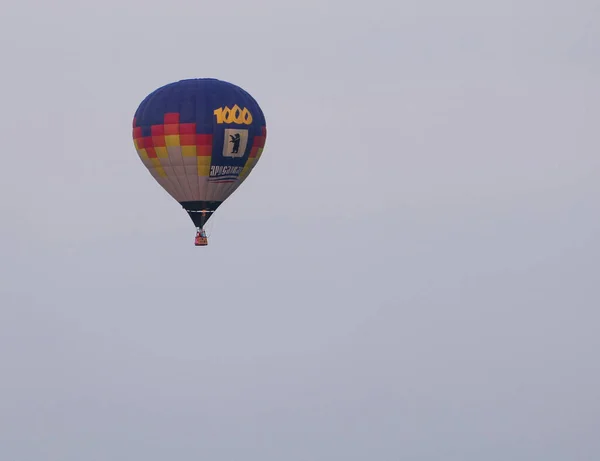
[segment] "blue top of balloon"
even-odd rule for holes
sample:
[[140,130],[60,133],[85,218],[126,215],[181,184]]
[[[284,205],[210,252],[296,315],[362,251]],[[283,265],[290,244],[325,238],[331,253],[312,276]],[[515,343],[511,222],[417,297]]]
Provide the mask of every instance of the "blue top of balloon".
[[180,123],[196,123],[197,133],[206,133],[210,132],[214,123],[214,110],[220,107],[230,107],[237,106],[247,108],[252,114],[254,126],[266,126],[264,115],[256,100],[247,92],[235,84],[214,78],[193,78],[180,80],[160,87],[149,94],[140,104],[134,115],[134,127],[147,127],[163,123],[165,113],[178,113]]

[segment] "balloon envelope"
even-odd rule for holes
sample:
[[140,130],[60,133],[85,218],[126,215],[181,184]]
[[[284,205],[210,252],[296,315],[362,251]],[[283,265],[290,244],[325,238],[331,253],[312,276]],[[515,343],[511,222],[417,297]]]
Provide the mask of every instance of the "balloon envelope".
[[260,157],[266,141],[266,124],[264,114],[255,99],[243,89],[231,83],[215,79],[204,78],[183,80],[165,85],[151,93],[142,101],[134,115],[133,126],[134,145],[142,161],[159,184],[186,209],[196,226],[202,227],[215,210],[235,191],[253,169]]

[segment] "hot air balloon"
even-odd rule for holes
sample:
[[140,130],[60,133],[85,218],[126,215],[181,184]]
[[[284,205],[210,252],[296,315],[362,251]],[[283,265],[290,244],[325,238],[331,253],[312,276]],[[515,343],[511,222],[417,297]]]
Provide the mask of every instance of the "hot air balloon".
[[196,227],[195,246],[207,246],[208,240],[203,227],[221,204],[240,186],[258,162],[266,142],[266,123],[264,115],[256,100],[247,92],[235,84],[212,78],[197,78],[177,81],[161,87],[150,93],[140,104],[133,118],[133,139],[138,155],[156,181],[186,210]]

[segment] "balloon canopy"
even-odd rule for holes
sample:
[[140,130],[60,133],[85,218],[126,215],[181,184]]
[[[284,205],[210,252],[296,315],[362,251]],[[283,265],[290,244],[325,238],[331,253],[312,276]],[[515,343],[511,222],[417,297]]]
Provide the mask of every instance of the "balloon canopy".
[[134,145],[142,161],[159,184],[185,209],[196,226],[201,229],[213,213],[240,185],[247,177],[261,156],[266,141],[266,124],[264,114],[255,99],[243,89],[231,83],[211,78],[183,80],[168,84],[153,91],[142,101],[134,115],[133,126]]

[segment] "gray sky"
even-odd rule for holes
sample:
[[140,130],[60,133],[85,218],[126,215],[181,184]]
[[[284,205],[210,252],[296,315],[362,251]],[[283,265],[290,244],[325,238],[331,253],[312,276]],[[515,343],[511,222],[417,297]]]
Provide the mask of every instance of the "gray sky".
[[[136,0],[93,2],[24,0],[3,6],[0,24],[2,74],[0,123],[3,173],[0,190],[0,458],[13,461],[249,460],[264,461],[396,460],[517,461],[600,460],[599,218],[600,8],[597,1],[389,1],[217,2]],[[137,157],[131,138],[131,120],[138,103],[157,86],[189,77],[216,77],[241,85],[257,99],[267,116],[268,135],[265,152],[251,176],[215,215],[209,248],[193,248],[194,227],[185,212],[153,179]]]

